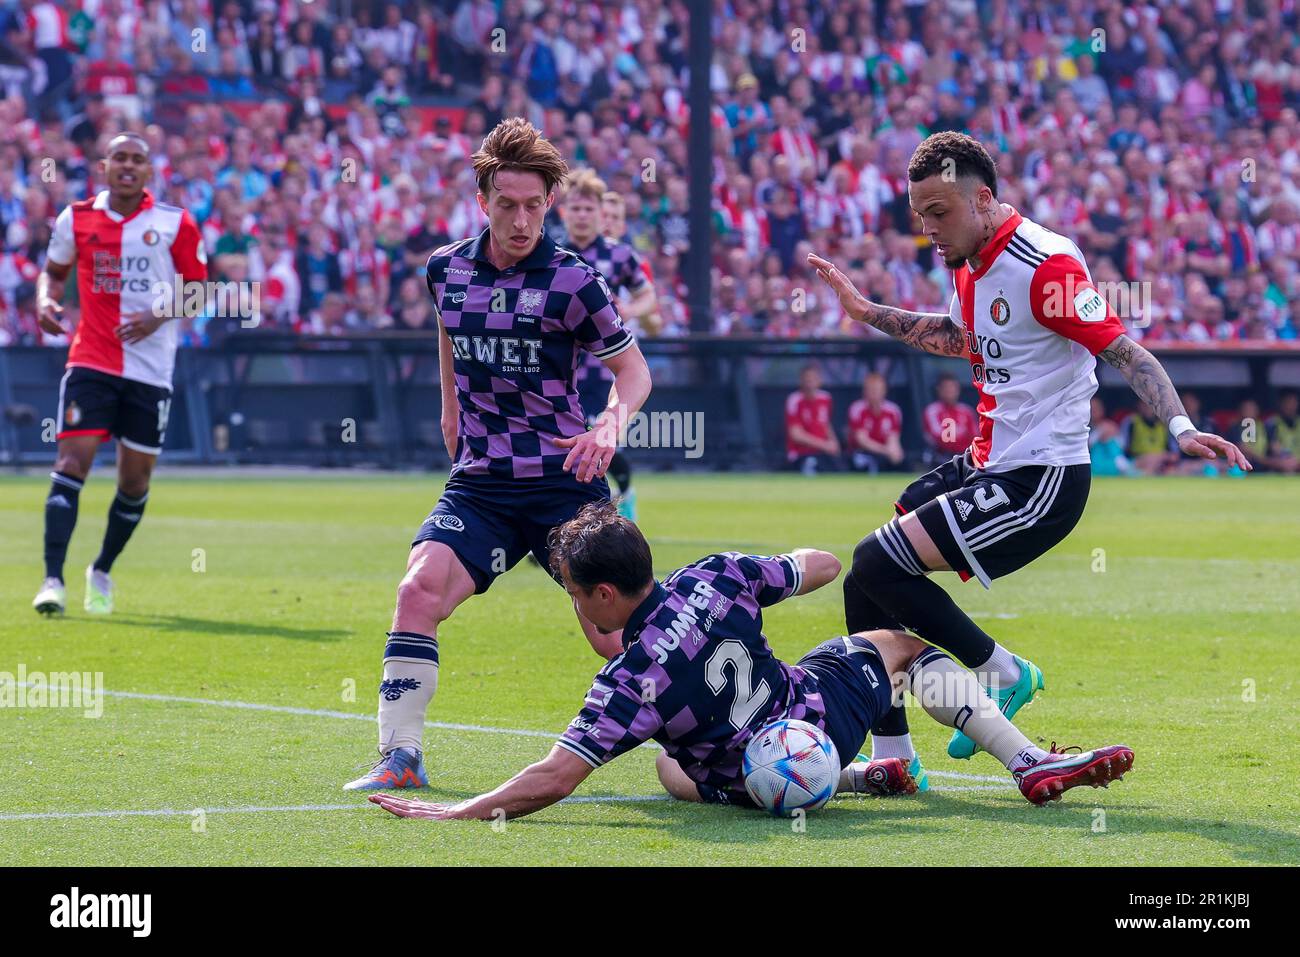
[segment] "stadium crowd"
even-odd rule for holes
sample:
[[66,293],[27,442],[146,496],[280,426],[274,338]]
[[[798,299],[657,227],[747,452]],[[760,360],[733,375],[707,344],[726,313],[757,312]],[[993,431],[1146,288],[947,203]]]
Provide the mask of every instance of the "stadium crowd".
[[[1078,242],[1138,338],[1189,341],[1294,339],[1300,324],[1300,59],[1295,0],[1085,0],[1064,4],[1050,0],[718,0],[714,5],[713,112],[714,332],[781,337],[876,334],[850,323],[803,263],[809,249],[840,261],[868,296],[907,308],[946,311],[952,284],[907,209],[906,164],[912,150],[928,132],[960,128],[982,139],[1000,164],[1002,200]],[[423,0],[0,0],[0,342],[39,342],[30,291],[58,210],[97,189],[94,163],[106,134],[128,127],[144,131],[155,153],[155,196],[191,210],[202,226],[216,279],[261,282],[261,326],[317,333],[430,328],[433,319],[420,270],[432,248],[482,229],[467,156],[503,115],[526,115],[556,141],[572,165],[594,168],[622,198],[624,224],[610,224],[641,251],[659,296],[662,335],[688,331],[682,263],[690,254],[687,221],[688,12],[682,0]],[[186,321],[186,341],[206,342],[222,325]],[[427,104],[453,107],[427,123]]]

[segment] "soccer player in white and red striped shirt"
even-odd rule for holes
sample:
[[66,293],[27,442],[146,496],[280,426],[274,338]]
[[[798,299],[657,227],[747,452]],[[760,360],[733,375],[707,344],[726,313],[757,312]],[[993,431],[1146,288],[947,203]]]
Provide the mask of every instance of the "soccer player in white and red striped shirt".
[[80,312],[59,393],[57,458],[45,507],[45,579],[32,605],[43,614],[63,613],[67,603],[62,568],[77,516],[79,495],[100,443],[111,436],[117,439],[118,486],[99,555],[87,570],[86,611],[103,614],[112,611],[111,567],[143,516],[153,466],[162,448],[170,408],[172,377],[177,340],[173,302],[194,301],[189,284],[206,281],[206,258],[197,224],[187,211],[156,202],[145,186],[153,172],[148,145],[138,134],[124,133],[111,139],[100,167],[108,189],[65,208],[56,221],[45,266],[37,280],[37,308],[41,329],[53,335],[71,333],[60,316],[64,285],[75,263]]
[[[1030,563],[1066,537],[1083,513],[1090,482],[1088,427],[1097,356],[1124,375],[1136,394],[1162,417],[1184,453],[1251,468],[1232,442],[1194,428],[1165,370],[1149,352],[1129,338],[1122,323],[1096,289],[1078,246],[997,200],[997,168],[983,145],[965,134],[944,131],[922,141],[909,162],[909,198],[927,236],[954,277],[955,290],[948,315],[908,312],[867,301],[833,263],[811,254],[808,261],[837,294],[848,315],[932,354],[969,358],[978,401],[979,431],[966,451],[912,483],[897,500],[896,517],[861,541],[844,587],[848,629],[905,626],[927,642],[945,648],[975,672],[1009,718],[1044,685],[1040,669],[1009,652],[975,624],[928,574],[950,569],[985,585]],[[873,728],[873,758],[904,757],[921,774],[900,706]],[[1097,754],[1071,755],[1027,753],[1016,777],[1049,760],[1059,767],[1086,766]],[[951,757],[968,758],[978,749],[958,724],[948,749]],[[1131,750],[1117,746],[1112,757],[1131,759]]]

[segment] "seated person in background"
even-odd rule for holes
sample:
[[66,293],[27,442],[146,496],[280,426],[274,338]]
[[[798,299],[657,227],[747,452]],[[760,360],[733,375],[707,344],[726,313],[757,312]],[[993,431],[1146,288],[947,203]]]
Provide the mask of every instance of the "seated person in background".
[[1100,399],[1094,396],[1091,402],[1091,418],[1089,438],[1092,472],[1094,476],[1111,476],[1136,474],[1133,465],[1124,453],[1124,445],[1120,438],[1120,426],[1106,415],[1104,405]]
[[923,418],[923,432],[929,447],[926,453],[927,464],[934,465],[964,453],[978,433],[978,422],[975,410],[970,406],[960,401],[961,384],[955,375],[944,373],[937,381],[935,387],[936,400],[925,407]]
[[841,451],[838,439],[831,425],[832,411],[832,397],[822,387],[821,370],[814,364],[808,364],[801,372],[799,389],[789,395],[786,402],[785,423],[788,464],[808,475],[814,474],[819,470],[838,470]]
[[848,447],[850,451],[850,465],[856,470],[876,473],[882,468],[894,468],[902,464],[904,456],[900,438],[902,418],[901,411],[897,405],[887,399],[887,384],[883,375],[871,372],[863,380],[863,397],[852,403],[848,415]]
[[1228,433],[1257,471],[1266,471],[1271,469],[1269,450],[1269,432],[1261,418],[1260,407],[1255,400],[1248,398],[1242,401],[1238,408],[1238,421]]
[[1173,451],[1175,445],[1166,425],[1145,402],[1139,402],[1137,410],[1124,421],[1121,432],[1125,453],[1142,475],[1159,475],[1165,473],[1178,459],[1178,454]]
[[1300,470],[1300,399],[1294,391],[1283,394],[1279,403],[1279,411],[1267,421],[1266,425],[1269,445],[1269,466],[1278,471],[1293,474]]
[[[1227,467],[1223,459],[1209,460],[1178,451],[1175,463],[1170,471],[1175,474],[1216,476]],[[1187,413],[1195,428],[1199,431],[1213,428],[1207,417],[1203,413],[1200,399],[1194,392],[1186,391],[1180,395]]]

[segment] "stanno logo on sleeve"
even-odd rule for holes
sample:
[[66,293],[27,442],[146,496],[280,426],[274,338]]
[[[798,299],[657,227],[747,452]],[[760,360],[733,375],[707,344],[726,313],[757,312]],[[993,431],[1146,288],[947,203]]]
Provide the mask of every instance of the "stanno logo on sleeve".
[[993,322],[999,326],[1003,326],[1007,324],[1011,317],[1011,309],[1008,301],[1001,294],[992,301],[990,308],[990,315]]

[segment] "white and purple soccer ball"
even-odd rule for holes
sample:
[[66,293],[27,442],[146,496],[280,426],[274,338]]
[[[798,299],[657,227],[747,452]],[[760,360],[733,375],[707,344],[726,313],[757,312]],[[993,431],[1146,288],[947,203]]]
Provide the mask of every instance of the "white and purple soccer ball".
[[790,816],[797,811],[813,811],[824,806],[835,792],[841,769],[835,745],[824,731],[809,723],[793,719],[779,719],[764,726],[749,742],[744,753],[743,772],[746,791],[755,802],[777,816]]

